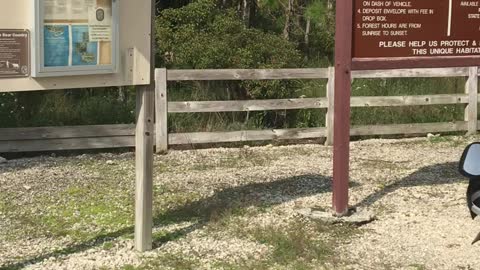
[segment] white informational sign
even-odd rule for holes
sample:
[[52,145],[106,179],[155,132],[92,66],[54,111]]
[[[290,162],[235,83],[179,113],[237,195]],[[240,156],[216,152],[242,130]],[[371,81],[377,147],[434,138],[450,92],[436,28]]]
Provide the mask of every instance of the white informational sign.
[[96,6],[96,0],[44,0],[44,20],[87,20],[89,15],[88,14],[88,9]]
[[92,42],[107,41],[111,41],[112,37],[111,38],[112,28],[111,29],[112,21],[112,12],[111,8],[107,8],[99,7],[95,8],[91,7],[88,11],[89,19],[88,18],[89,32],[89,40]]

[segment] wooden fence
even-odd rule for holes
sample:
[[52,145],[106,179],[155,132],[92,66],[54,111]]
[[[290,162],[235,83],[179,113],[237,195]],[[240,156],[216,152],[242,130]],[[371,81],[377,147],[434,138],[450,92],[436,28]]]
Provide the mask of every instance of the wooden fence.
[[[333,68],[319,68],[314,69],[228,70],[175,70],[157,69],[155,73],[156,83],[156,115],[155,138],[157,152],[166,152],[170,145],[271,140],[292,139],[326,138],[326,144],[333,144],[333,118],[334,72]],[[356,71],[352,73],[352,78],[399,78],[432,77],[467,77],[464,94],[351,97],[351,107],[411,106],[447,104],[466,104],[465,120],[446,123],[420,123],[387,125],[355,126],[351,128],[351,136],[407,134],[423,134],[431,132],[443,132],[466,131],[470,135],[477,131],[479,123],[477,119],[478,95],[478,79],[479,71],[477,67],[468,67],[464,68],[410,69],[371,71]],[[276,80],[279,79],[327,79],[326,97],[318,98],[279,99],[269,100],[204,101],[168,102],[168,81],[240,80]],[[134,147],[135,125],[102,125],[100,126],[51,127],[0,129],[0,153],[11,152],[67,150],[127,147]],[[249,130],[221,132],[168,133],[168,115],[172,113],[237,112],[303,109],[321,109],[327,109],[326,122],[325,127],[290,129]]]

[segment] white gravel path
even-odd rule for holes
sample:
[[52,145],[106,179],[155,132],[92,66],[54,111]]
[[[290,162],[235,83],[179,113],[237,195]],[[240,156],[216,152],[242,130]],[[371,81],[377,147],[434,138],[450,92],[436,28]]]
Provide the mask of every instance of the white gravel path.
[[[477,138],[449,137],[444,140],[432,142],[425,138],[397,140],[370,140],[351,143],[351,204],[376,212],[377,220],[361,227],[361,233],[351,237],[335,248],[337,258],[334,269],[480,269],[480,245],[470,245],[471,241],[480,230],[480,223],[470,219],[465,203],[466,180],[456,173],[458,159],[464,147]],[[188,190],[207,200],[219,198],[230,191],[242,194],[242,202],[248,210],[262,202],[271,205],[267,212],[250,217],[248,226],[255,227],[271,225],[280,226],[298,218],[295,210],[306,207],[329,208],[331,201],[330,185],[332,148],[320,145],[295,145],[276,147],[248,147],[241,149],[215,149],[183,151],[173,151],[166,156],[157,156],[155,160],[157,172],[154,186],[171,186],[174,191],[165,191],[162,196],[175,196],[175,190]],[[36,261],[25,269],[113,269],[127,265],[137,266],[150,259],[169,254],[189,256],[201,262],[201,269],[211,269],[219,260],[233,263],[264,258],[270,251],[268,245],[237,237],[226,231],[213,232],[207,227],[198,227],[190,221],[182,221],[160,227],[156,231],[174,232],[183,229],[192,229],[185,236],[169,241],[144,255],[133,251],[133,240],[126,238],[114,239],[110,247],[96,246],[64,255]],[[132,192],[134,176],[132,154],[119,154],[85,155],[77,157],[44,157],[16,160],[0,165],[0,192],[18,194],[14,203],[25,205],[32,203],[31,194],[50,194],[87,181],[99,181],[99,175],[87,166],[76,170],[62,164],[73,164],[85,159],[130,171],[119,176],[119,185]],[[17,229],[15,219],[2,213],[0,204],[0,268],[43,255],[73,242],[69,237],[42,238],[19,235],[13,240],[1,231]]]

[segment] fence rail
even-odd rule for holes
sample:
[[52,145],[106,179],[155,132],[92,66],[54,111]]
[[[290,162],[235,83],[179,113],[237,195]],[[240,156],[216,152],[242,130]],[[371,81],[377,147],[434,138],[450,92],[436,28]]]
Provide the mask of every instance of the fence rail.
[[[156,82],[155,111],[156,116],[155,137],[157,152],[167,151],[169,145],[234,142],[269,140],[326,138],[326,144],[333,143],[333,118],[334,72],[333,68],[310,69],[216,70],[175,70],[157,69],[155,73]],[[452,77],[466,77],[465,94],[459,94],[351,97],[351,107],[375,107],[461,104],[465,104],[465,120],[451,123],[421,123],[386,125],[356,126],[351,127],[351,136],[407,134],[423,134],[431,132],[445,132],[466,131],[471,134],[476,132],[480,123],[477,119],[478,101],[478,79],[479,71],[477,67],[467,67],[465,68],[416,69],[407,69],[376,71],[354,71],[352,75],[353,79],[377,78]],[[276,80],[278,79],[327,79],[326,97],[259,100],[215,101],[198,101],[168,102],[168,81],[220,80]],[[128,147],[133,147],[135,143],[135,125],[101,125],[95,126],[21,128],[0,129],[0,153],[13,152],[64,150]],[[326,127],[287,129],[250,130],[221,132],[167,133],[168,114],[173,113],[237,112],[277,110],[292,110],[295,109],[326,109]]]

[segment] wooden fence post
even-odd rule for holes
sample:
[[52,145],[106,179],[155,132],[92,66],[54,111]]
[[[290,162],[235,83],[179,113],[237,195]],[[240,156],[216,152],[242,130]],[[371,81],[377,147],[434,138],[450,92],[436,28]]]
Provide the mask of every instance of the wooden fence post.
[[478,67],[469,67],[469,76],[466,85],[465,90],[468,95],[468,104],[465,110],[465,121],[468,121],[468,128],[467,135],[471,135],[476,134],[478,127],[477,121],[478,103]]
[[326,138],[325,145],[328,146],[332,146],[334,137],[333,131],[334,121],[334,103],[335,81],[335,74],[334,67],[329,67],[328,70],[328,81],[326,87],[326,94],[328,106],[326,116]]
[[156,124],[155,128],[156,134],[156,153],[161,153],[165,154],[168,150],[168,110],[167,87],[167,68],[155,69],[155,79],[156,83],[155,98],[155,120]]

